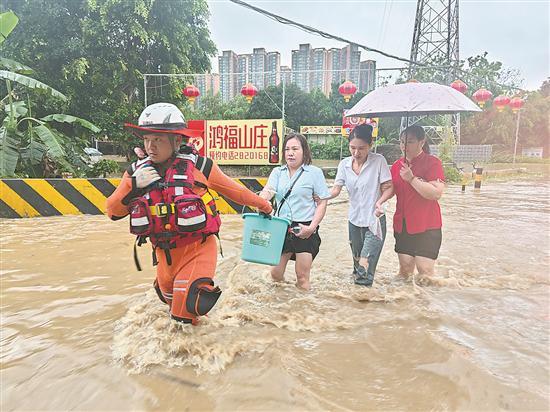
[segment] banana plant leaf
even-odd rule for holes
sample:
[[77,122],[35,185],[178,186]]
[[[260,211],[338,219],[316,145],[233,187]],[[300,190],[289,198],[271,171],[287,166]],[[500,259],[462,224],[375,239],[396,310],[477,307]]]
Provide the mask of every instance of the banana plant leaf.
[[0,70],[0,79],[9,80],[23,85],[32,89],[40,89],[45,90],[51,94],[52,96],[57,97],[65,101],[68,99],[65,95],[49,86],[37,80],[27,76],[13,72],[4,70]]
[[0,57],[0,67],[4,68],[10,71],[19,73],[20,74],[31,74],[33,73],[33,69],[16,61],[4,57]]
[[13,109],[13,114],[15,118],[22,117],[20,116],[25,116],[28,112],[28,110],[24,101],[16,101],[18,102],[14,102],[11,104],[6,104],[6,105],[4,109],[5,111],[9,116]]
[[4,177],[13,176],[19,159],[19,141],[9,132],[7,127],[3,126],[0,129],[0,176]]
[[3,42],[16,26],[19,20],[16,14],[12,11],[8,11],[0,14],[0,44]]
[[44,125],[33,126],[33,132],[47,148],[49,155],[56,160],[65,157],[65,152],[58,138],[54,132]]
[[41,120],[46,121],[51,121],[62,122],[72,124],[76,123],[83,127],[88,129],[95,133],[98,133],[102,130],[90,122],[84,119],[75,116],[64,114],[52,114],[41,118]]
[[73,167],[66,159],[62,158],[58,159],[56,159],[60,166],[62,166],[64,170],[65,170],[71,173],[75,173],[75,171]]
[[45,145],[35,140],[32,140],[29,145],[25,148],[21,150],[21,159],[25,162],[33,166],[38,165],[42,162],[42,160],[48,149]]

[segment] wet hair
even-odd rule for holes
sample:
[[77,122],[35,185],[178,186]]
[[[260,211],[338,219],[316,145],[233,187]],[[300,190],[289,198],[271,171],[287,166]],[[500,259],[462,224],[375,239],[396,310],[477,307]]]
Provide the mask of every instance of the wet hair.
[[405,129],[401,132],[400,137],[406,136],[408,140],[410,137],[414,137],[418,141],[426,139],[422,149],[425,153],[430,154],[429,142],[426,136],[425,131],[423,127],[419,125],[411,125]]
[[353,129],[350,134],[348,139],[350,142],[354,139],[359,139],[361,140],[370,146],[372,145],[373,137],[372,135],[373,131],[373,126],[369,124],[360,124]]
[[[306,139],[302,134],[291,132],[285,138],[283,144],[283,151],[285,150],[287,143],[290,139],[297,139],[300,143],[303,150],[303,164],[310,165],[312,162],[311,150],[310,149]],[[286,165],[286,159],[284,155],[282,157],[282,163]]]

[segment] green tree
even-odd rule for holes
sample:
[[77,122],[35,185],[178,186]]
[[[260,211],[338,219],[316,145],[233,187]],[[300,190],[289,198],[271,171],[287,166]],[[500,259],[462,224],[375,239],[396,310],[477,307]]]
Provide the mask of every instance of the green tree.
[[222,101],[220,94],[213,95],[209,92],[206,96],[202,96],[200,102],[196,107],[186,106],[183,111],[186,119],[223,120],[221,119],[228,120],[243,119],[247,118],[247,113],[249,109],[249,105],[243,96],[237,96],[226,103]]
[[[210,58],[216,51],[207,27],[209,13],[206,0],[178,0],[162,1],[140,0],[58,0],[54,2],[47,0],[4,0],[0,6],[4,10],[12,10],[25,18],[13,32],[9,44],[4,50],[7,55],[24,63],[32,63],[38,77],[62,91],[68,97],[67,109],[79,116],[89,118],[106,132],[110,138],[128,151],[133,145],[128,133],[123,130],[123,122],[137,119],[143,105],[143,80],[139,73],[205,72],[210,66]],[[167,100],[181,104],[181,84],[175,81],[170,84],[171,93]]]
[[[448,67],[446,64],[446,57],[442,55],[432,57],[429,61],[424,62],[425,66],[416,66],[413,70],[407,69],[401,70],[400,76],[396,80],[396,84],[401,84],[413,79],[422,82],[432,82],[440,84],[448,84],[447,75]],[[461,62],[461,67],[464,62]]]
[[[512,91],[520,87],[521,81],[519,71],[515,69],[505,68],[501,62],[497,61],[490,61],[488,57],[488,51],[483,53],[460,61],[456,69],[446,67],[446,60],[444,56],[435,56],[430,61],[425,62],[426,66],[419,66],[415,68],[413,78],[420,82],[432,82],[447,85],[454,80],[459,79],[463,80],[468,86],[467,95],[470,96],[481,87],[488,89],[496,96],[500,94]],[[410,79],[410,73],[408,69],[402,71],[396,83],[404,83]],[[449,70],[453,72],[452,77],[449,81],[447,74]]]
[[[504,93],[511,97],[520,91],[521,78],[517,70],[504,67],[500,61],[493,61],[488,58],[488,53],[484,52],[461,61],[455,75],[468,85],[467,96],[472,97],[473,93],[482,87],[491,91],[494,97]],[[461,144],[497,144],[512,147],[515,137],[516,116],[508,109],[501,114],[493,107],[491,102],[487,102],[482,113],[461,114]],[[540,142],[544,136],[548,136],[548,132],[543,131],[544,127],[543,114],[547,104],[539,93],[530,93],[522,113],[522,120],[520,126],[520,135],[525,137],[524,142]],[[433,82],[443,84],[449,83],[443,57],[435,57],[431,62],[427,62],[427,67],[419,67],[415,70],[414,79],[423,82]],[[403,71],[398,83],[407,81],[409,77],[408,71]],[[382,129],[386,129],[385,124],[381,124]]]
[[[282,118],[282,85],[278,86],[270,86],[263,90],[260,90],[251,103],[247,118]],[[306,93],[305,93],[295,85],[285,85],[285,116],[286,126],[299,131],[300,121],[304,116],[304,114],[309,108],[304,105],[308,105]]]
[[[83,148],[86,144],[85,140],[77,137],[74,132],[70,138],[65,132],[73,132],[72,128],[84,128],[96,133],[100,131],[95,125],[81,118],[64,114],[53,114],[39,118],[34,117],[31,108],[31,91],[35,95],[40,92],[66,101],[66,96],[47,85],[27,75],[33,72],[30,68],[10,59],[0,56],[0,68],[8,70],[0,70],[0,79],[4,79],[6,95],[0,102],[0,108],[3,112],[0,128],[0,176],[11,176],[16,173],[24,176],[39,177],[47,175],[49,171],[58,171],[62,170],[76,173],[81,169],[86,169]],[[18,24],[19,19],[12,11],[0,13],[1,44]]]
[[[475,114],[462,121],[461,140],[463,144],[491,144],[504,145],[511,153],[515,139],[517,114],[513,113],[509,108],[505,108],[503,112],[498,112],[494,107],[490,107],[481,112]],[[525,93],[522,97],[526,102],[521,110],[519,133],[519,147],[544,147],[546,153],[548,153],[550,138],[550,134],[548,126],[548,114],[550,110],[550,81],[546,80],[537,91]]]
[[466,59],[462,66],[463,74],[463,80],[468,86],[467,95],[471,96],[476,91],[482,87],[488,89],[492,92],[494,97],[504,93],[510,93],[519,88],[521,81],[519,71],[515,69],[505,68],[501,62],[497,61],[489,61],[487,51],[479,55],[470,57]]
[[393,143],[399,139],[399,135],[401,124],[401,118],[397,117],[382,117],[379,121],[379,138],[384,140],[386,144],[387,143]]
[[[315,89],[308,93],[303,91],[296,84],[285,85],[285,116],[286,126],[298,131],[300,126],[309,125],[337,125],[342,123],[342,116],[344,108],[350,108],[365,95],[362,93],[356,93],[349,102],[345,102],[343,98],[338,92],[338,84],[333,85],[332,92],[328,98],[320,89]],[[254,99],[247,114],[247,118],[280,118],[282,114],[281,110],[282,106],[282,85],[268,87],[264,90],[260,90],[258,94]]]

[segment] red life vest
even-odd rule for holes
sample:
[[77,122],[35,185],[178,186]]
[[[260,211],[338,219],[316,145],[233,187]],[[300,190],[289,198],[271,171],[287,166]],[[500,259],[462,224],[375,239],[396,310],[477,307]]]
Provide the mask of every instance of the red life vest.
[[[169,250],[198,241],[204,241],[207,237],[218,233],[221,224],[221,220],[213,198],[207,190],[208,198],[204,200],[192,190],[194,186],[208,188],[194,179],[194,170],[199,159],[201,163],[200,169],[204,171],[206,163],[212,160],[199,156],[195,150],[188,149],[183,153],[179,153],[166,171],[164,178],[156,182],[144,195],[132,199],[128,206],[130,214],[130,232],[138,237],[137,241],[138,246],[146,242],[146,238],[150,239],[154,249],[159,247],[165,251],[168,264],[172,264]],[[132,164],[132,170],[155,165],[147,158]],[[156,265],[156,257],[153,250],[153,260]]]

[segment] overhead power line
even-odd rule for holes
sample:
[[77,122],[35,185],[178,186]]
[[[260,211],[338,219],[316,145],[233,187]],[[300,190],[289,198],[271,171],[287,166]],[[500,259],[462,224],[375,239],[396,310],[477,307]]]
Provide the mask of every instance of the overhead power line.
[[387,53],[377,49],[334,35],[289,19],[249,4],[240,0],[228,0],[231,2],[252,10],[270,18],[280,23],[290,25],[310,33],[319,35],[325,38],[339,41],[350,44],[353,44],[367,51],[377,53],[389,58],[420,66],[425,66],[425,64],[414,61]]
[[[428,64],[419,62],[393,55],[371,47],[334,35],[289,19],[252,5],[240,0],[228,0],[231,2],[259,13],[280,23],[289,25],[310,33],[319,35],[325,38],[339,41],[350,44],[353,44],[367,51],[377,53],[392,59],[401,61],[420,67],[424,67],[433,68],[439,71],[449,70],[452,66],[434,67]],[[452,68],[463,74],[480,80],[484,78],[472,74],[460,68],[454,67]],[[495,81],[490,81],[494,84],[509,89],[522,90],[521,88],[500,83]],[[390,13],[391,11],[391,3],[390,5]]]
[[382,35],[384,30],[385,24],[386,15],[387,7],[387,1],[385,1],[384,4],[384,8],[382,16],[382,18],[380,21],[380,26],[378,32],[378,38],[377,47],[380,47],[382,43],[381,44]]

